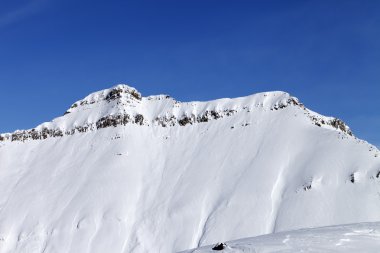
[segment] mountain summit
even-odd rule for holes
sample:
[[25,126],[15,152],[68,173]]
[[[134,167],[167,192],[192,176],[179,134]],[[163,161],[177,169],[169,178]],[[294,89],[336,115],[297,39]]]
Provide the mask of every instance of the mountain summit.
[[342,132],[352,135],[350,129],[341,120],[334,118],[324,117],[306,109],[297,99],[284,92],[269,92],[261,93],[241,98],[229,99],[222,99],[206,102],[192,102],[182,103],[174,99],[167,95],[163,95],[144,97],[134,88],[124,84],[120,84],[111,88],[92,93],[83,99],[74,103],[64,114],[64,116],[55,119],[51,122],[44,123],[33,129],[27,130],[17,131],[12,134],[4,134],[0,135],[0,140],[23,141],[30,139],[45,139],[49,137],[61,137],[65,135],[72,135],[77,132],[85,132],[107,127],[130,124],[134,124],[150,126],[160,126],[165,127],[178,125],[183,126],[190,124],[202,123],[222,118],[231,116],[237,113],[246,112],[254,112],[258,110],[265,111],[274,111],[285,108],[288,106],[296,106],[303,110],[308,116],[313,124],[321,127],[334,128]]
[[64,115],[34,128],[0,135],[0,252],[26,252],[30,253],[55,252],[127,253],[148,252],[175,252],[224,241],[301,228],[380,220],[380,152],[367,142],[357,139],[343,122],[337,118],[323,116],[308,109],[296,98],[284,92],[266,92],[240,98],[215,100],[206,102],[179,102],[165,95],[143,97],[136,89],[125,85],[118,85],[112,88],[96,92],[73,104]]

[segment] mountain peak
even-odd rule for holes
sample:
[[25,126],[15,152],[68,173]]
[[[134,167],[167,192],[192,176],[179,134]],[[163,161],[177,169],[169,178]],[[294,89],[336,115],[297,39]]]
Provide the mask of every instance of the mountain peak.
[[57,137],[95,130],[108,127],[124,126],[128,124],[134,124],[155,127],[153,126],[164,127],[183,126],[197,124],[234,116],[239,114],[244,118],[247,113],[253,113],[259,117],[262,113],[279,117],[274,112],[292,107],[295,115],[304,114],[308,122],[320,127],[339,131],[352,136],[350,129],[340,120],[335,118],[322,116],[307,109],[298,99],[283,91],[263,92],[244,97],[234,98],[225,98],[203,102],[196,101],[190,102],[179,102],[167,95],[161,95],[142,97],[141,93],[135,88],[124,84],[119,84],[110,88],[95,92],[76,102],[60,117],[56,118],[50,122],[46,122],[30,130],[19,130],[11,134],[0,134],[0,140],[23,141],[30,139],[44,139],[48,137]]
[[[116,86],[109,89],[93,93],[76,103],[69,113],[29,130],[17,131],[11,134],[0,135],[0,244],[1,252],[54,252],[126,252],[130,253],[155,252],[172,252],[228,240],[300,228],[379,220],[380,151],[366,143],[355,138],[343,122],[331,117],[322,116],[307,109],[295,98],[284,92],[266,92],[233,99],[227,98],[203,102],[179,102],[165,95],[142,97],[130,86]],[[231,244],[227,243],[224,251],[228,252]]]
[[87,96],[83,99],[76,102],[67,110],[65,114],[70,113],[85,105],[94,104],[98,103],[102,101],[110,102],[114,100],[120,100],[125,102],[128,101],[141,100],[142,98],[141,93],[137,91],[137,89],[133,87],[129,86],[125,84],[118,84],[111,88],[102,90],[100,91],[94,92]]

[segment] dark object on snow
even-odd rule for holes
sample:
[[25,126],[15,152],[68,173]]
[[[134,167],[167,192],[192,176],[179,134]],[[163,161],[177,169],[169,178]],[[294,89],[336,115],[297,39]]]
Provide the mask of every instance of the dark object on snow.
[[350,179],[351,183],[355,183],[355,176],[353,172],[350,176]]
[[224,243],[217,243],[217,245],[216,243],[212,249],[213,250],[220,251],[226,248],[227,245]]

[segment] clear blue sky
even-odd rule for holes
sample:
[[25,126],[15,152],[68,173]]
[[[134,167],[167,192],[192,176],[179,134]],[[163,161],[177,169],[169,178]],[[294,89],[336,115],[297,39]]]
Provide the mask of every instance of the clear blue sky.
[[260,1],[218,0],[151,0],[119,0],[0,0],[0,7],[0,132],[7,132],[19,129],[31,128],[62,114],[73,102],[96,90],[107,88],[118,83],[126,83],[136,87],[144,95],[164,93],[183,101],[243,96],[263,91],[284,90],[299,98],[306,106],[320,113],[339,117],[348,123],[356,135],[380,146],[380,1],[374,0],[321,0],[279,1],[265,0]]

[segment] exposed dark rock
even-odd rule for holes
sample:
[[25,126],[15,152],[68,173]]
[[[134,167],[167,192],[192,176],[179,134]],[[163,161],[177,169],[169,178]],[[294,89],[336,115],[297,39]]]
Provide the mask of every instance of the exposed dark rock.
[[351,183],[355,183],[355,176],[353,172],[350,176],[350,181]]
[[123,89],[121,88],[116,88],[112,89],[106,96],[105,98],[107,101],[116,100],[114,99],[120,98],[123,91]]
[[144,118],[143,115],[139,114],[136,114],[135,117],[135,123],[141,125],[143,125]]
[[311,115],[308,112],[308,116],[315,125],[320,127],[323,125],[329,125],[351,136],[353,136],[353,134],[351,130],[349,128],[342,120],[335,118],[331,120],[327,121],[326,121],[322,118]]
[[207,116],[208,115],[203,114],[205,115],[199,116],[197,118],[197,122],[208,122],[209,120]]
[[155,122],[159,123],[157,124],[163,127],[172,126],[176,125],[177,121],[176,117],[173,115],[169,117],[166,116],[162,117],[156,117]]
[[56,129],[53,133],[53,137],[63,137],[63,133],[62,130],[58,129]]
[[109,127],[111,126],[115,127],[118,125],[125,125],[130,122],[131,122],[131,119],[129,114],[125,114],[123,115],[120,114],[116,115],[111,115],[104,117],[100,118],[96,123],[96,127],[97,129]]
[[11,136],[11,141],[23,141],[24,138],[23,137],[24,132],[18,131],[14,132]]
[[340,129],[341,131],[346,133],[352,136],[352,132],[350,130],[342,120],[335,118],[329,122],[330,125],[337,129]]
[[47,137],[51,136],[51,134],[50,130],[46,127],[44,127],[41,132],[41,138],[44,139],[49,138]]
[[211,110],[211,116],[214,118],[212,119],[217,119],[222,117],[219,113],[213,110],[212,112]]
[[141,100],[142,99],[141,94],[137,92],[137,91],[133,89],[127,90],[127,91],[120,87],[118,87],[113,89],[106,95],[105,100],[109,101],[117,99],[121,97],[122,95],[122,93],[128,93],[134,98],[137,100]]
[[291,105],[297,105],[303,107],[305,106],[296,99],[297,98],[292,97],[288,99],[287,103]]
[[312,187],[311,184],[307,184],[303,186],[303,190],[306,191],[311,190]]
[[[75,126],[70,129],[63,131],[60,129],[48,129],[46,126],[39,130],[34,129],[21,131],[17,131],[11,134],[6,134],[0,135],[0,141],[4,141],[8,140],[13,141],[24,141],[29,139],[36,140],[40,140],[52,137],[58,137],[74,135],[76,133],[82,133],[108,127],[115,127],[119,125],[127,125],[128,123],[132,123],[140,125],[144,125],[145,117],[141,114],[137,114],[133,117],[128,114],[118,114],[116,115],[110,115],[101,118],[94,123],[87,124],[80,126]],[[153,122],[162,127],[173,126],[177,125],[184,126],[188,124],[191,124],[207,122],[221,118],[225,116],[231,116],[237,112],[236,110],[229,109],[225,109],[222,111],[208,110],[198,116],[194,115],[189,116],[185,115],[178,120],[174,115],[154,118]],[[125,92],[122,88],[118,88],[112,90],[107,96],[108,99],[114,99],[121,96],[121,92]],[[137,99],[142,97],[139,93],[132,90],[130,94]],[[82,104],[88,104],[87,100],[82,102],[73,104],[70,108],[74,108]]]
[[225,108],[224,113],[226,116],[231,116],[237,112],[238,111],[234,110],[230,109],[231,110],[226,109]]
[[142,99],[141,94],[134,90],[133,89],[130,93],[135,99],[140,100]]
[[30,132],[30,137],[34,140],[40,139],[40,133],[34,129],[33,128]]
[[[25,131],[17,131],[11,134],[10,140],[13,141],[25,141],[29,139],[36,140],[41,139],[45,139],[49,137],[61,137],[64,135],[61,129],[49,129],[45,127],[40,131],[35,130],[37,129],[33,129]],[[5,139],[6,138],[2,139],[5,140]]]
[[88,131],[89,127],[88,125],[83,125],[85,126],[79,126],[75,127],[75,129],[76,131],[81,133],[86,132]]
[[227,246],[225,243],[218,243],[214,245],[212,249],[213,250],[217,251],[221,251],[225,249]]
[[298,106],[302,108],[304,108],[304,105],[301,103],[295,98],[292,97],[288,99],[285,103],[283,102],[278,103],[274,105],[271,109],[272,110],[276,110],[283,109],[290,105]]
[[192,122],[191,118],[187,116],[183,116],[183,118],[179,120],[178,121],[179,125],[184,126],[188,124],[192,124]]

